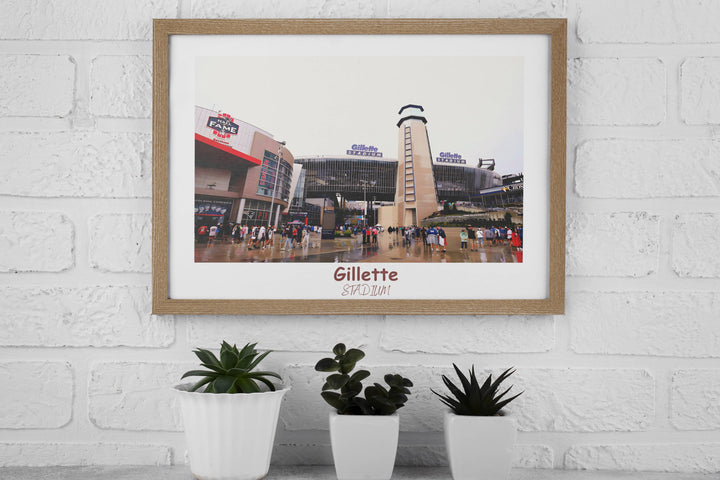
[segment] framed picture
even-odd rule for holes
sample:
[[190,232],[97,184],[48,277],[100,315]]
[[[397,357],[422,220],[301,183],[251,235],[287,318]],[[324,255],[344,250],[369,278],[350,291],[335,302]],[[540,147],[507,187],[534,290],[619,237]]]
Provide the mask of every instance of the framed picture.
[[564,311],[566,78],[566,20],[562,19],[388,20],[154,20],[153,211],[153,312],[159,314],[558,314]]

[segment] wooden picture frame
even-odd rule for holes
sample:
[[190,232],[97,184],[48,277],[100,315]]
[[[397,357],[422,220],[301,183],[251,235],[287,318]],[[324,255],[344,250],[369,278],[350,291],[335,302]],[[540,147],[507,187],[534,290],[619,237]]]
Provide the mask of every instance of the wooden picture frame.
[[[511,314],[540,315],[564,313],[565,252],[566,120],[566,57],[567,25],[565,19],[399,19],[327,20],[323,19],[243,20],[154,20],[153,57],[153,314],[419,314]],[[172,183],[170,173],[177,169],[171,156],[171,138],[180,123],[172,121],[170,111],[172,105],[171,62],[174,39],[183,40],[187,37],[241,38],[252,36],[283,41],[285,36],[323,36],[328,43],[337,36],[356,36],[359,42],[363,38],[388,38],[407,35],[452,42],[484,35],[500,44],[507,38],[532,39],[544,44],[547,52],[546,66],[549,78],[538,79],[547,85],[547,99],[540,99],[547,104],[547,125],[537,125],[538,131],[546,131],[548,178],[538,180],[540,195],[547,199],[547,207],[541,216],[547,225],[543,238],[542,280],[547,282],[542,297],[486,298],[479,288],[476,296],[435,298],[434,290],[416,291],[415,298],[338,298],[337,293],[313,298],[276,298],[254,298],[250,290],[241,298],[227,298],[223,295],[172,296],[170,285],[175,266],[171,249],[171,193],[179,188]],[[446,266],[432,263],[423,267],[432,279],[436,270]],[[204,283],[203,276],[183,275],[183,281]],[[283,265],[276,268],[302,269],[304,264]],[[300,274],[305,283],[313,283],[313,277]],[[251,268],[245,264],[232,264],[235,269]],[[220,267],[204,265],[204,273]],[[484,264],[477,263],[472,268],[482,269]],[[510,280],[506,288],[513,288]]]

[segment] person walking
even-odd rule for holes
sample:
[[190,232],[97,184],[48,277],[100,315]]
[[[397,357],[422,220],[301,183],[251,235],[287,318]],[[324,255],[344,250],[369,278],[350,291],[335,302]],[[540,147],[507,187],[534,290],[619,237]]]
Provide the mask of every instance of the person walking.
[[433,226],[426,230],[426,244],[430,247],[431,253],[435,252],[438,247],[438,237],[439,231]]
[[470,251],[476,251],[477,249],[477,234],[475,230],[471,225],[467,225],[466,230],[467,228],[467,233],[469,242],[470,244]]
[[447,241],[446,234],[443,228],[441,226],[438,230],[438,241],[439,247],[442,247],[442,252],[446,252],[446,247]]
[[461,250],[467,250],[468,238],[468,232],[464,229],[462,229],[460,233]]

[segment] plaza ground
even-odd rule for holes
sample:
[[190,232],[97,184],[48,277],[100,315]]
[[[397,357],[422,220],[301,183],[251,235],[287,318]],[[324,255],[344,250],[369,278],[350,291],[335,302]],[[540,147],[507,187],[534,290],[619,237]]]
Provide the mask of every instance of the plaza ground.
[[460,227],[444,228],[448,241],[446,252],[432,252],[428,246],[422,244],[422,239],[413,239],[408,245],[399,234],[383,232],[378,235],[378,244],[363,245],[362,236],[349,237],[321,240],[318,234],[311,233],[308,247],[297,246],[290,250],[281,250],[284,242],[280,235],[276,235],[274,246],[261,249],[248,250],[246,242],[234,243],[219,241],[196,243],[195,250],[195,262],[306,262],[329,263],[337,262],[382,263],[430,262],[445,263],[517,263],[522,262],[523,249],[511,248],[508,244],[493,246],[486,245],[477,251],[460,250]]

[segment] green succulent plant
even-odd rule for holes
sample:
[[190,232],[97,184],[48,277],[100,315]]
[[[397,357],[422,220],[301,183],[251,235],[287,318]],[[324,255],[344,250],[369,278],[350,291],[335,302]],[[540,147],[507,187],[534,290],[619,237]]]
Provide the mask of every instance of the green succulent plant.
[[491,373],[481,387],[475,373],[474,365],[470,371],[470,379],[466,377],[454,363],[453,365],[462,385],[462,390],[455,385],[446,375],[442,376],[443,382],[454,397],[440,394],[431,389],[434,394],[438,396],[443,403],[452,409],[455,414],[471,416],[489,416],[502,415],[501,409],[524,392],[508,398],[504,398],[513,386],[511,386],[498,395],[497,393],[502,382],[512,375],[515,371],[512,367],[507,369],[493,382]]
[[359,395],[363,390],[362,381],[370,376],[370,372],[366,370],[358,370],[350,375],[359,361],[365,357],[365,353],[358,349],[346,349],[345,344],[339,343],[333,349],[334,358],[324,358],[317,362],[315,370],[321,372],[335,372],[327,377],[321,393],[322,398],[340,414],[347,415],[391,415],[406,404],[413,383],[408,379],[396,374],[385,375],[384,379],[389,388],[377,383],[364,389],[364,397]]
[[223,341],[221,346],[219,359],[210,351],[199,348],[193,351],[200,360],[202,366],[209,370],[192,370],[185,373],[181,378],[196,376],[204,377],[192,386],[189,391],[196,391],[207,384],[204,393],[251,393],[260,392],[259,382],[264,383],[271,391],[275,391],[277,387],[267,377],[273,377],[281,380],[280,376],[276,373],[268,371],[252,371],[271,351],[260,354],[255,348],[257,343],[247,344],[240,350],[235,346]]

